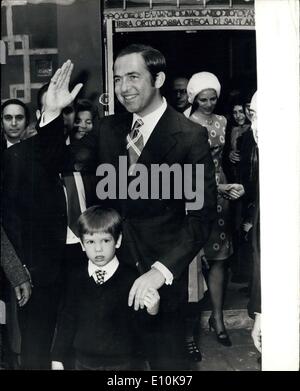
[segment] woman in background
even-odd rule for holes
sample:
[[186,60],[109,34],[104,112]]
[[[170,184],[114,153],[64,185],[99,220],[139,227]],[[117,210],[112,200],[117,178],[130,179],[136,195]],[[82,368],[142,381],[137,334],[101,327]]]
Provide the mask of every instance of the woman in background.
[[88,134],[93,128],[97,112],[91,101],[86,99],[82,99],[77,101],[75,105],[75,118],[73,132],[73,137],[78,140],[82,138]]
[[224,293],[225,287],[225,275],[227,268],[227,260],[233,253],[231,238],[229,219],[229,200],[234,200],[239,198],[244,193],[242,184],[228,184],[222,166],[222,154],[225,141],[225,136],[227,121],[225,117],[214,113],[217,102],[220,95],[221,87],[217,78],[214,74],[207,72],[201,72],[193,75],[188,84],[187,89],[189,101],[192,105],[190,120],[207,128],[210,147],[215,167],[216,181],[218,189],[217,210],[218,215],[213,227],[210,237],[203,250],[209,265],[208,284],[211,299],[212,311],[209,321],[209,328],[215,331],[218,342],[225,346],[231,346],[231,341],[226,331],[223,316]]
[[237,141],[242,134],[250,128],[250,124],[245,111],[245,106],[244,102],[240,99],[236,99],[236,101],[232,104],[231,109],[232,122],[233,126],[227,131],[226,136],[226,145],[228,141],[228,149],[226,152],[224,149],[224,157],[228,162],[229,174],[229,180],[235,182],[239,182],[240,177],[239,174],[240,151],[237,148]]

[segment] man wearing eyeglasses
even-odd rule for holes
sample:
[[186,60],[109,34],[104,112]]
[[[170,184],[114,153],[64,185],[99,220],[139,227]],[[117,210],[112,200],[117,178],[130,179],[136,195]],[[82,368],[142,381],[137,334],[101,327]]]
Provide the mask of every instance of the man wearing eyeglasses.
[[188,101],[187,90],[188,79],[184,77],[178,77],[173,80],[172,85],[172,104],[175,109],[179,112],[183,113],[190,105]]

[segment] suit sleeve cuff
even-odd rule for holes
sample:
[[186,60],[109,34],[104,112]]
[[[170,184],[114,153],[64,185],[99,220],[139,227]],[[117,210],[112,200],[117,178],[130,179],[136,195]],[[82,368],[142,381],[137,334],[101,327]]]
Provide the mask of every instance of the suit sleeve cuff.
[[42,113],[39,125],[40,129],[41,128],[47,125],[54,120],[59,116],[59,113],[54,113],[48,114],[47,118],[45,114],[46,113]]
[[154,268],[161,272],[165,278],[165,284],[167,285],[171,285],[173,282],[173,275],[168,268],[161,263],[162,262],[157,261],[150,267],[153,268]]

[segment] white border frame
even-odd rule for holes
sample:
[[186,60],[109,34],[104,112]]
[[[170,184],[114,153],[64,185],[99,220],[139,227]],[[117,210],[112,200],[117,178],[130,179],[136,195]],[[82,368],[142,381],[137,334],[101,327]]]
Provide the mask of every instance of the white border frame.
[[255,0],[256,20],[258,99],[258,118],[260,161],[261,252],[262,280],[262,349],[262,370],[275,371],[299,371],[299,194],[300,183],[299,166],[300,135],[299,126],[299,0]]

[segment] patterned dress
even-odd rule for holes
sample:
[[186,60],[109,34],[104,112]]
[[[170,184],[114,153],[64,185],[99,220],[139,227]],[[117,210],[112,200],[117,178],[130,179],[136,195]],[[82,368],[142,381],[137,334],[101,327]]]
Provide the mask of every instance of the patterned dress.
[[[214,223],[211,234],[204,248],[205,257],[209,260],[224,260],[231,256],[233,252],[232,240],[230,230],[229,201],[225,199],[218,193],[217,204],[217,218]],[[222,154],[225,142],[225,131],[227,122],[224,116],[213,114],[207,119],[201,118],[195,111],[189,119],[207,128],[212,157],[215,165],[216,185],[228,183],[221,165],[222,163]]]

